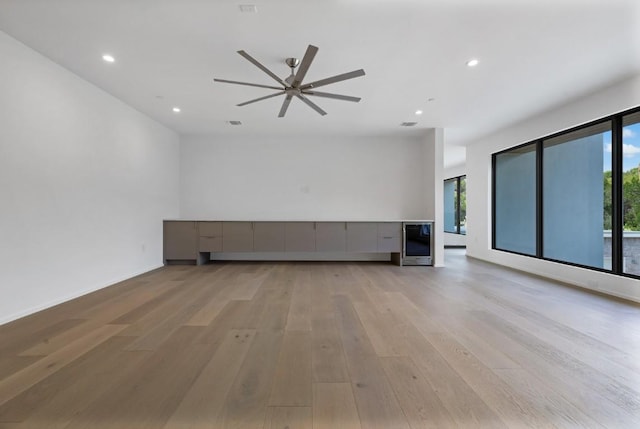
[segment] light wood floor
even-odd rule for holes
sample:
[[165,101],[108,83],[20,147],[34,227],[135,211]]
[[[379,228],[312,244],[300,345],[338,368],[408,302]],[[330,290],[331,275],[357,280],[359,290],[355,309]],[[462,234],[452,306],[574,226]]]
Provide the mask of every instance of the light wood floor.
[[448,268],[401,267],[380,263],[217,263],[200,267],[167,267],[0,327],[0,428],[296,428],[319,429],[352,428],[640,428],[640,308],[467,258],[459,251],[447,251]]

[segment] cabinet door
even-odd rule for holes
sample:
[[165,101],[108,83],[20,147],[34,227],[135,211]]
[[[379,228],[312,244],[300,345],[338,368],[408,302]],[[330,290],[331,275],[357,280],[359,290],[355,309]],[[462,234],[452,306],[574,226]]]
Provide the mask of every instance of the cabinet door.
[[199,233],[198,248],[199,252],[222,252],[222,222],[213,222],[203,221],[198,223],[198,229]]
[[315,241],[315,222],[287,222],[285,225],[285,250],[288,252],[313,252],[316,250]]
[[346,222],[316,222],[316,251],[332,252],[330,251],[342,252],[346,251]]
[[254,222],[253,240],[253,250],[256,252],[283,252],[285,249],[285,223],[281,222]]
[[163,236],[164,260],[197,260],[197,233],[196,222],[192,221],[163,221]]
[[223,222],[223,252],[249,252],[253,251],[253,222]]
[[397,222],[385,222],[383,223],[378,223],[378,244],[377,242],[378,252],[401,252],[401,229],[402,231],[401,223]]
[[373,222],[347,222],[347,252],[377,252],[378,244],[378,236],[377,223]]

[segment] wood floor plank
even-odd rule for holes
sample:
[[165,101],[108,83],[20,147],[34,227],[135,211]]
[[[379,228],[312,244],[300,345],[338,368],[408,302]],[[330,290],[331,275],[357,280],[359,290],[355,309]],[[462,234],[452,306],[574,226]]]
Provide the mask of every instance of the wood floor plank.
[[605,372],[617,382],[623,384],[628,388],[640,393],[640,378],[629,377],[630,370],[634,373],[640,372],[640,361],[625,353],[575,329],[569,327],[539,314],[531,309],[525,307],[525,303],[519,300],[512,301],[506,297],[500,297],[490,292],[491,299],[486,302],[484,309],[516,324],[523,329],[531,333],[541,341],[552,344],[559,344],[570,340],[574,346],[569,350],[572,357],[598,371]]
[[136,429],[162,427],[173,413],[198,376],[204,366],[211,358],[214,352],[209,345],[197,343],[197,339],[204,328],[198,327],[181,327],[157,350],[141,363],[131,376],[104,392],[86,408],[75,415],[67,427],[69,429],[89,428],[94,429],[130,427],[132,421]]
[[397,319],[391,312],[380,313],[371,305],[356,301],[353,305],[372,345],[375,350],[377,355],[381,357],[396,356],[408,356],[408,346],[406,340],[404,323]]
[[45,339],[45,340],[22,352],[19,356],[46,356],[67,345],[70,341],[88,334],[105,324],[105,322],[91,320],[87,320],[53,337]]
[[312,335],[312,376],[314,382],[344,382],[349,380],[343,347],[336,322],[332,316],[328,318],[317,318],[313,320],[311,337]]
[[190,319],[195,313],[201,309],[205,302],[217,293],[217,289],[208,287],[208,278],[204,278],[195,283],[199,286],[188,299],[183,299],[183,303],[180,308],[177,308],[166,314],[164,318],[151,327],[129,346],[128,350],[154,350],[172,334],[176,330]]
[[313,429],[312,420],[312,412],[311,407],[268,407],[263,429]]
[[1,331],[0,352],[0,356],[17,356],[24,351],[41,343],[46,343],[52,338],[84,322],[84,320],[67,318],[56,322],[35,324],[32,320],[40,320],[27,318],[24,324],[17,323],[21,320],[0,326]]
[[452,337],[446,334],[430,334],[427,339],[448,363],[500,418],[509,425],[517,423],[530,427],[552,426],[547,417],[539,415],[534,406],[529,402],[527,398],[521,395],[498,377],[495,373],[483,364],[471,353]]
[[28,357],[22,356],[0,356],[0,381],[9,376],[30,365],[34,363],[42,357],[39,356],[32,356]]
[[284,337],[280,351],[273,384],[269,401],[269,406],[284,406],[303,407],[312,405],[312,374],[311,333],[307,331],[285,331]]
[[[480,428],[506,428],[505,423],[466,382],[451,366],[432,344],[425,338],[422,332],[434,330],[438,332],[440,328],[427,323],[421,318],[419,323],[420,329],[412,325],[408,325],[406,333],[410,350],[410,357],[432,387],[438,394],[439,399],[458,425],[463,427],[467,425]],[[397,313],[410,315],[413,311],[404,298],[389,304],[395,307]]]
[[299,331],[311,331],[311,309],[312,305],[311,296],[311,276],[309,272],[303,271],[297,276],[295,285],[293,291],[290,307],[286,324],[286,330]]
[[328,285],[325,267],[322,265],[310,273],[313,284],[311,291],[312,304],[311,309],[312,357],[312,373],[314,382],[348,382],[349,378],[342,343],[336,322],[336,315],[330,289]]
[[383,429],[399,428],[408,429],[409,425],[383,370],[379,360],[363,328],[349,299],[345,296],[338,295],[333,298],[337,309],[339,326],[347,363],[362,426],[368,428],[378,428]]
[[168,282],[161,280],[152,284],[145,282],[138,282],[120,293],[98,304],[78,312],[74,317],[84,319],[97,320],[107,322],[111,322],[115,319],[162,295],[167,292],[172,288],[177,286],[175,282]]
[[[428,342],[433,346],[448,363],[483,400],[505,422],[521,422],[524,426],[538,427],[543,426],[547,420],[543,417],[539,418],[537,413],[527,399],[519,395],[505,383],[467,349],[459,343],[453,334],[436,320],[429,320],[428,326],[434,326],[436,329],[422,329],[426,324],[417,322],[416,326]],[[421,322],[430,317],[424,313]],[[405,310],[413,304],[406,302]],[[414,320],[419,319],[414,316]]]
[[222,428],[231,429],[250,429],[263,427],[274,375],[283,338],[283,331],[269,330],[259,330],[256,334],[228,395],[225,403],[224,416]]
[[536,372],[546,378],[551,377],[562,381],[564,387],[560,389],[563,395],[579,408],[586,412],[596,409],[600,412],[594,419],[605,426],[614,427],[640,427],[639,401],[640,395],[606,376],[581,363],[562,350],[538,340],[534,336],[502,319],[484,312],[476,312],[478,323],[485,323],[485,326],[498,332],[505,337],[501,340],[514,356],[519,360],[525,359],[529,360],[531,355],[539,357],[526,366],[533,364]]
[[231,289],[229,289],[228,298],[235,300],[249,300],[253,299],[256,293],[260,288],[268,276],[268,272],[261,271],[257,273],[242,273],[238,274]]
[[383,367],[412,429],[425,428],[441,429],[452,428],[457,428],[458,426],[439,398],[437,393],[409,357],[388,357],[381,359]]
[[130,377],[144,359],[149,358],[146,352],[123,352],[124,347],[132,340],[130,338],[114,336],[26,391],[0,408],[0,420],[5,418],[22,421],[21,429],[44,427],[51,429],[64,428],[76,414],[85,409],[105,391],[112,388]]
[[[550,388],[549,383],[541,381],[527,370],[523,369],[495,369],[495,373],[510,386],[516,390],[522,396],[526,397],[539,413],[542,418],[549,422],[553,422],[557,427],[580,428],[597,428],[601,429],[614,426],[604,426],[586,414],[559,393]],[[512,426],[516,426],[517,422],[513,422]]]
[[[184,282],[173,280],[165,280],[168,284],[163,293],[157,294],[154,298],[116,318],[110,323],[119,324],[125,324],[136,327],[143,322],[145,318],[149,318],[154,315],[166,313],[166,309],[180,301],[181,297],[188,296],[188,291],[181,287]],[[131,336],[135,336],[140,332],[144,332],[145,326],[153,326],[153,323],[148,323],[135,331]]]
[[351,383],[314,383],[313,388],[313,429],[361,429],[360,420],[354,398]]
[[[218,315],[231,299],[237,299],[232,297],[235,289],[238,284],[231,279],[238,274],[238,267],[233,267],[226,270],[219,270],[209,284],[209,287],[217,289],[217,293],[210,297],[207,301],[185,324],[189,326],[208,326]],[[255,292],[251,296],[252,299]]]
[[31,365],[11,375],[0,382],[0,406],[11,399],[55,372],[114,335],[122,331],[127,326],[119,325],[104,325],[53,353],[37,361]]
[[253,340],[255,335],[255,330],[230,330],[225,339],[205,368],[201,372],[191,388],[186,394],[178,407],[164,427],[166,429],[201,429],[222,426],[224,404],[228,393]]
[[293,285],[289,284],[290,285],[284,285],[282,290],[277,290],[266,291],[266,305],[262,306],[262,311],[258,313],[260,316],[257,322],[256,328],[260,330],[269,330],[280,331],[285,329],[292,295]]

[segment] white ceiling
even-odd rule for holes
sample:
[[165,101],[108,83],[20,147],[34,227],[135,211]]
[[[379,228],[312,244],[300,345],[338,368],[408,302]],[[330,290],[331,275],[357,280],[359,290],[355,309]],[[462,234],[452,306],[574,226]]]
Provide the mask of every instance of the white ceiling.
[[[181,134],[244,135],[360,135],[414,136],[430,127],[444,127],[449,150],[448,165],[459,161],[455,154],[465,154],[460,146],[506,125],[640,72],[640,0],[159,0],[0,0],[0,29],[39,52]],[[243,49],[284,79],[290,72],[284,62],[285,57],[301,57],[309,43],[320,49],[304,81],[308,82],[361,68],[366,71],[366,76],[323,87],[323,91],[363,97],[359,104],[318,98],[312,99],[329,113],[324,118],[294,98],[285,118],[277,118],[282,96],[243,107],[234,104],[269,94],[271,90],[212,82],[213,77],[274,85],[273,80],[235,52]],[[239,4],[256,4],[258,13],[240,13]],[[115,55],[116,63],[107,65],[100,57],[107,52]],[[471,70],[464,63],[475,56],[481,64]],[[400,128],[402,121],[419,121],[415,128]],[[228,120],[241,120],[242,127],[229,126]],[[172,106],[181,106],[181,114],[171,113]],[[421,117],[413,114],[418,108],[425,112]]]

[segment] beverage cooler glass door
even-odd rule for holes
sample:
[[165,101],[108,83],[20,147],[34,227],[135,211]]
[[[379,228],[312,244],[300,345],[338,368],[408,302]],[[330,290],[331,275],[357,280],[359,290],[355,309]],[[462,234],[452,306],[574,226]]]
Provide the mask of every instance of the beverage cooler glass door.
[[403,265],[432,265],[432,257],[431,253],[432,245],[432,223],[404,223],[404,234]]

